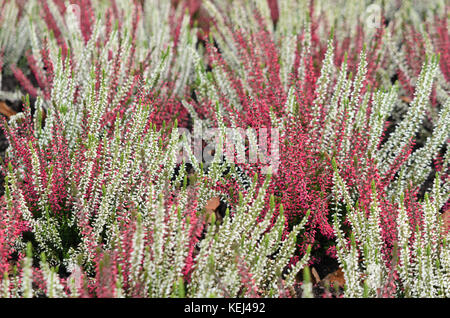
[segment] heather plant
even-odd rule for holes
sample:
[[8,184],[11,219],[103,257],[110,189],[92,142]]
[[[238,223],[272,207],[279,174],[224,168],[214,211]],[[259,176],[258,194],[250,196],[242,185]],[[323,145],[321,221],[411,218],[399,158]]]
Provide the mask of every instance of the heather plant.
[[0,98],[3,100],[14,101],[19,99],[23,96],[20,91],[6,91],[2,86],[2,79],[4,76],[11,75],[10,66],[11,65],[19,63],[23,57],[23,53],[27,47],[28,32],[25,26],[27,21],[24,18],[24,7],[15,1],[3,0],[0,3]]
[[[442,218],[448,213],[450,189],[448,183],[450,102],[448,91],[448,56],[447,7],[443,1],[414,6],[412,1],[273,1],[91,1],[31,0],[27,2],[0,0],[0,76],[12,72],[28,96],[22,112],[3,121],[4,132],[9,144],[2,165],[5,192],[0,201],[0,295],[4,297],[277,297],[312,296],[311,273],[306,265],[320,266],[325,256],[335,258],[345,277],[344,297],[449,297],[448,226]],[[22,94],[0,91],[0,99],[17,99]],[[210,200],[219,201],[220,208],[208,209]]]
[[[274,196],[270,198],[271,209],[260,222],[259,218],[261,211],[264,206],[264,198],[268,185],[268,178],[262,186],[253,202],[248,202],[255,190],[256,178],[245,198],[240,194],[238,206],[235,211],[228,212],[222,224],[215,230],[208,231],[204,239],[200,244],[200,252],[193,273],[189,291],[200,297],[219,296],[226,296],[230,297],[241,296],[263,297],[270,296],[279,297],[284,288],[292,286],[299,271],[307,263],[309,256],[309,249],[304,257],[286,271],[287,266],[295,250],[296,237],[304,226],[307,220],[307,216],[291,231],[288,237],[282,238],[285,220],[282,205],[274,225],[270,227],[275,207]],[[242,288],[242,275],[246,283]]]
[[[276,32],[287,32],[282,35],[275,33],[268,23],[267,9],[259,10],[259,4],[246,2],[240,7],[227,8],[223,3],[206,2],[218,28],[220,53],[211,43],[206,45],[211,70],[210,74],[198,64],[197,100],[199,113],[214,113],[219,126],[223,125],[220,112],[225,114],[224,124],[244,129],[276,126],[281,129],[279,173],[275,177],[270,191],[285,207],[290,227],[298,221],[297,215],[311,211],[310,229],[303,240],[310,243],[317,238],[317,233],[329,239],[333,237],[330,196],[333,200],[331,159],[335,158],[342,164],[338,167],[344,178],[351,186],[352,197],[362,199],[371,183],[366,181],[368,176],[376,174],[378,191],[382,192],[383,202],[380,208],[384,222],[382,236],[387,248],[391,250],[394,238],[392,231],[395,226],[395,204],[403,193],[423,186],[431,170],[431,162],[446,143],[448,136],[448,101],[442,105],[439,118],[431,135],[422,148],[413,149],[413,140],[428,109],[429,98],[440,60],[435,56],[429,57],[422,66],[411,105],[403,119],[398,122],[392,133],[386,136],[386,125],[399,99],[398,86],[386,83],[380,88],[370,87],[370,74],[377,66],[368,60],[368,48],[362,45],[354,75],[349,69],[349,57],[344,58],[340,66],[335,65],[334,33],[328,41],[327,48],[319,68],[314,67],[314,43],[311,28],[306,17],[301,39],[292,38],[298,49],[289,49],[291,56],[286,56],[284,44],[277,41],[277,37],[284,39],[294,26],[285,25]],[[249,178],[262,167],[251,165],[240,165]],[[298,70],[283,70],[283,65],[292,65],[292,61],[296,61]],[[280,10],[280,21],[284,21],[282,14],[290,10]],[[252,25],[245,29],[239,27],[247,23]],[[299,245],[300,251],[307,245]]]
[[[437,72],[438,81],[435,86],[432,102],[434,106],[437,102],[442,104],[445,100],[448,93],[448,44],[448,32],[444,32],[447,28],[448,5],[439,1],[434,2],[428,6],[423,7],[419,6],[412,6],[411,2],[407,1],[401,6],[396,14],[395,23],[389,26],[387,46],[393,59],[396,63],[390,64],[391,72],[395,72],[398,76],[400,82],[407,96],[412,97],[414,91],[414,87],[420,73],[420,67],[424,61],[425,56],[433,53],[441,55],[440,63],[440,67]],[[432,118],[435,118],[436,113],[431,113]]]
[[[414,227],[409,208],[405,207],[403,195],[399,203],[395,230],[397,235],[395,255],[384,255],[383,246],[380,209],[376,187],[372,185],[370,209],[368,213],[353,203],[345,183],[339,175],[335,162],[335,185],[338,200],[343,200],[347,208],[347,215],[351,223],[352,233],[350,243],[342,232],[339,212],[334,215],[334,227],[337,237],[337,254],[345,275],[346,284],[345,289],[345,296],[352,297],[448,297],[450,290],[447,282],[449,277],[448,232],[443,226],[439,211],[449,194],[448,189],[436,178],[432,191],[426,194],[424,201],[419,203],[419,208],[422,213],[421,223]],[[392,262],[386,264],[386,259]]]
[[[116,123],[114,134],[97,137],[92,133],[79,137],[77,151],[71,152],[62,131],[63,122],[57,119],[53,124],[51,146],[37,144],[33,132],[32,118],[28,107],[24,116],[16,119],[8,128],[12,147],[25,152],[20,158],[31,165],[22,166],[22,174],[18,173],[17,163],[11,160],[6,178],[5,208],[16,213],[4,215],[3,225],[21,221],[22,226],[13,226],[17,231],[6,236],[7,241],[1,247],[10,246],[19,253],[17,264],[24,262],[23,272],[18,272],[19,277],[24,277],[23,287],[7,275],[3,279],[3,295],[16,297],[22,294],[55,297],[93,295],[101,297],[116,296],[170,297],[183,295],[194,296],[279,295],[286,286],[292,286],[296,274],[306,262],[309,255],[285,272],[295,248],[295,239],[305,222],[295,228],[286,239],[281,238],[285,220],[281,211],[275,226],[269,228],[272,215],[268,214],[263,222],[258,222],[269,180],[259,190],[255,181],[245,198],[241,195],[239,204],[231,207],[219,225],[214,214],[208,215],[201,209],[210,197],[217,194],[211,183],[224,172],[224,164],[216,159],[204,175],[199,165],[196,181],[189,185],[184,163],[178,163],[180,137],[175,129],[171,131],[158,130],[150,121],[151,107],[140,102],[133,107],[134,116],[125,118],[122,131]],[[35,255],[41,255],[39,268],[44,282],[38,289],[30,291],[29,281],[33,281],[30,254],[24,256],[26,241]],[[43,161],[45,154],[64,167]],[[178,175],[172,178],[178,164]],[[24,136],[17,135],[25,130],[28,134]],[[55,117],[60,118],[56,108]],[[272,211],[275,207],[272,197]],[[283,271],[286,276],[282,283]]]
[[28,33],[24,26],[25,22],[23,18],[27,5],[21,4],[19,2],[6,0],[1,0],[0,5],[1,12],[0,19],[0,23],[1,27],[0,32],[0,46],[3,65],[10,65],[17,62],[21,58],[26,47],[27,47]]
[[[38,88],[33,84],[24,70],[11,65],[15,76],[30,95],[43,97],[42,107],[46,109],[49,103],[62,104],[61,99],[66,103],[83,104],[83,99],[90,95],[91,87],[87,85],[91,76],[99,77],[102,72],[109,75],[103,77],[105,84],[104,96],[108,95],[106,109],[99,111],[110,120],[117,111],[123,113],[131,96],[150,88],[159,96],[166,99],[185,95],[191,72],[191,57],[188,52],[196,45],[196,29],[189,25],[189,17],[180,5],[176,11],[169,2],[147,1],[143,4],[139,2],[115,1],[110,6],[101,1],[94,6],[90,1],[83,1],[66,4],[62,1],[28,1],[28,32],[30,36],[30,50],[27,54],[28,64]],[[181,122],[186,120],[186,113],[180,104],[173,103],[174,109],[170,111],[161,110],[157,117],[161,125],[163,120],[173,120],[176,115]],[[51,94],[54,85],[70,88],[62,95]],[[57,71],[69,73],[70,82],[62,82]],[[67,110],[79,113],[78,107],[67,106]],[[79,116],[71,113],[72,118]]]

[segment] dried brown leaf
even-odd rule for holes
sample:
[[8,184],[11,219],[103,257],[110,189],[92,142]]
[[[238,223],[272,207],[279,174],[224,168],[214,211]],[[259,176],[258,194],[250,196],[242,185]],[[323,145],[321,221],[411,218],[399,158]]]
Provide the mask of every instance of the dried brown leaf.
[[15,111],[6,104],[5,102],[1,101],[0,102],[0,113],[4,115],[8,118],[9,118],[14,115],[18,113]]

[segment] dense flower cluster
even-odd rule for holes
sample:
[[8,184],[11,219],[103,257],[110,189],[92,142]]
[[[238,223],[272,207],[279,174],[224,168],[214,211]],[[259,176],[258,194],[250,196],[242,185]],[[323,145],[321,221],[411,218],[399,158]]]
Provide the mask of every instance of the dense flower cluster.
[[[449,199],[450,61],[447,5],[443,0],[418,5],[414,2],[290,0],[113,1],[89,0],[0,0],[0,100],[13,101],[23,97],[23,110],[2,124],[9,145],[2,162],[5,189],[0,201],[0,296],[14,297],[313,297],[309,266],[319,266],[325,257],[334,258],[345,276],[344,297],[450,297]],[[14,91],[2,90],[2,78],[14,77],[20,86]]]

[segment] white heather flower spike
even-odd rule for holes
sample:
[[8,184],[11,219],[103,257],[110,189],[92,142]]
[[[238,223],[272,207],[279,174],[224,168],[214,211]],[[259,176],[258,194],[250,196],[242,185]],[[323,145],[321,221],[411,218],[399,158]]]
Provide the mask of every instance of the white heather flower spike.
[[[449,269],[448,265],[450,261],[447,244],[448,237],[444,238],[441,233],[439,209],[430,200],[427,194],[421,207],[424,211],[424,226],[416,229],[413,237],[410,228],[410,222],[401,197],[397,221],[398,249],[399,259],[397,267],[400,281],[404,289],[404,297],[449,297],[449,290],[445,282],[449,276]],[[352,237],[349,248],[340,226],[339,215],[335,213],[333,225],[337,239],[337,254],[338,260],[344,271],[346,284],[345,289],[345,295],[349,297],[377,297],[378,289],[389,284],[387,272],[384,262],[384,253],[381,242],[381,228],[377,202],[375,198],[371,210],[369,217],[364,215],[358,218],[358,227],[354,222],[355,218],[350,216],[354,213],[352,207],[349,211],[349,217],[351,225]],[[344,185],[341,178],[335,172],[338,188]],[[374,188],[372,195],[376,198],[377,194]],[[357,265],[360,256],[362,266]],[[342,188],[344,199],[346,190]],[[364,276],[364,282],[360,279]]]
[[394,132],[390,135],[388,140],[383,145],[377,156],[380,170],[383,173],[387,172],[394,161],[396,155],[400,153],[417,131],[425,113],[424,111],[426,107],[438,65],[438,61],[436,56],[428,57],[428,61],[424,64],[417,83],[415,94],[415,96],[405,117],[397,126]]

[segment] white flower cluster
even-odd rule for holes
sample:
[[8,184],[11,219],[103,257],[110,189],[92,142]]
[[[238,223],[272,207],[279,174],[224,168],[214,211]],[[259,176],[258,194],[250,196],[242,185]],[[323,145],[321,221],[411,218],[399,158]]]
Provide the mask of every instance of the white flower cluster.
[[[259,190],[257,194],[254,182],[245,198],[240,195],[240,203],[235,211],[228,211],[221,225],[216,225],[213,217],[210,228],[200,245],[200,251],[188,292],[197,297],[229,297],[246,296],[251,290],[242,289],[242,283],[240,277],[239,261],[244,262],[252,281],[246,288],[255,287],[261,296],[280,297],[280,278],[296,247],[296,238],[306,222],[308,215],[290,233],[283,241],[282,234],[284,226],[284,218],[282,206],[274,225],[270,227],[275,207],[274,198],[271,196],[271,208],[265,215],[261,222],[257,221],[262,211],[266,188],[269,180],[267,178],[265,183]],[[309,249],[305,256],[287,271],[285,275],[284,282],[286,286],[290,286],[294,283],[295,277],[309,259]],[[256,195],[256,199],[252,199]]]
[[420,205],[424,212],[423,227],[418,227],[415,231],[411,230],[411,222],[403,204],[403,197],[400,201],[397,220],[397,234],[398,260],[393,262],[391,270],[386,267],[384,256],[391,257],[383,252],[382,245],[379,207],[376,199],[377,193],[373,187],[371,211],[369,215],[365,215],[364,211],[351,201],[346,185],[335,167],[335,185],[338,192],[347,206],[348,216],[351,226],[351,240],[350,247],[341,228],[338,212],[334,214],[334,228],[337,238],[337,255],[345,275],[345,297],[384,297],[384,292],[390,287],[391,272],[398,272],[399,279],[395,286],[394,295],[406,297],[449,297],[450,293],[449,283],[450,273],[450,256],[448,243],[449,235],[444,236],[441,217],[439,212],[442,200],[442,185],[437,177],[431,194],[431,200],[426,193],[425,201]]
[[[7,100],[11,101],[20,100],[23,94],[19,91],[10,92],[2,89],[2,73],[11,75],[10,68],[6,66],[17,64],[28,46],[28,31],[26,27],[26,20],[22,18],[19,18],[19,8],[16,1],[0,0],[0,70],[0,96],[0,100]],[[25,3],[25,10],[30,6]]]
[[[92,242],[104,242],[105,251],[121,252],[123,242],[121,221],[132,225],[134,221],[131,211],[118,220],[117,207],[126,202],[138,215],[132,241],[131,255],[128,260],[131,285],[125,289],[120,280],[120,273],[117,274],[116,296],[131,296],[138,291],[146,291],[142,295],[148,297],[160,297],[179,296],[182,292],[192,297],[209,296],[240,295],[242,284],[240,277],[243,265],[254,280],[247,285],[257,287],[260,294],[276,296],[282,294],[284,286],[291,286],[297,273],[308,262],[308,253],[285,274],[284,283],[278,281],[291,259],[296,248],[295,240],[308,218],[293,229],[286,239],[280,239],[286,222],[281,208],[276,223],[270,227],[275,208],[274,198],[271,198],[271,210],[267,212],[262,222],[258,222],[263,209],[269,178],[259,190],[255,181],[244,198],[226,215],[221,224],[216,223],[214,214],[203,216],[210,219],[205,236],[199,244],[200,252],[195,258],[191,282],[184,291],[183,270],[189,249],[191,217],[184,212],[193,208],[197,215],[204,214],[203,208],[208,200],[218,194],[211,188],[228,167],[228,163],[215,160],[205,173],[199,163],[193,163],[198,174],[193,184],[187,186],[188,176],[183,162],[179,168],[175,179],[171,181],[177,166],[180,138],[175,127],[166,142],[161,143],[164,132],[153,129],[144,134],[151,108],[140,103],[131,105],[133,115],[124,119],[123,126],[131,129],[122,129],[116,124],[113,138],[97,135],[93,131],[88,134],[85,170],[76,188],[76,201],[68,224],[81,228],[90,223],[91,230],[88,234],[82,233],[80,245],[71,247],[61,265],[54,254],[63,251],[60,234],[62,224],[55,218],[48,215],[47,191],[41,180],[35,180],[41,193],[40,209],[47,212],[38,217],[32,216],[27,205],[23,202],[23,194],[17,186],[17,173],[11,169],[7,178],[7,202],[11,201],[12,196],[21,198],[19,207],[24,218],[30,222],[38,244],[38,252],[42,252],[48,257],[40,262],[46,285],[45,294],[50,297],[77,296],[76,289],[70,295],[63,290],[57,274],[51,266],[62,265],[75,274],[80,265],[89,270],[89,265],[93,260]],[[30,254],[23,272],[22,292],[25,297],[45,292],[30,289]],[[176,193],[177,204],[167,209],[165,202],[167,193]],[[101,169],[94,178],[94,160],[101,160]],[[75,176],[77,167],[75,159],[68,173]],[[39,170],[38,163],[33,161],[33,169]],[[95,111],[95,107],[87,104],[86,108]],[[102,146],[100,157],[96,151]]]

